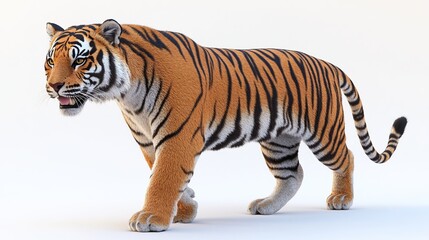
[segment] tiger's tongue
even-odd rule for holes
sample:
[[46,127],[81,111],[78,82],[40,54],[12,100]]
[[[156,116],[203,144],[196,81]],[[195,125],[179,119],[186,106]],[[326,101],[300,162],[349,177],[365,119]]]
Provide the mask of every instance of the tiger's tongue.
[[58,99],[61,105],[71,105],[71,98],[63,97],[59,96]]

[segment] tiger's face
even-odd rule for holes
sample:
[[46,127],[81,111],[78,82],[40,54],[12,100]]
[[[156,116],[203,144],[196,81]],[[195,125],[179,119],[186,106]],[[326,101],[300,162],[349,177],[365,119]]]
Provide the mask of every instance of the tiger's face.
[[51,39],[50,47],[46,56],[45,67],[47,79],[46,88],[47,92],[51,98],[56,98],[59,102],[59,107],[62,113],[70,116],[78,114],[82,109],[85,103],[89,100],[100,102],[111,99],[115,99],[128,90],[130,83],[130,71],[125,61],[121,55],[118,47],[121,28],[119,24],[113,20],[108,20],[100,25],[91,25],[71,27],[65,30],[55,24],[47,23],[47,31]]

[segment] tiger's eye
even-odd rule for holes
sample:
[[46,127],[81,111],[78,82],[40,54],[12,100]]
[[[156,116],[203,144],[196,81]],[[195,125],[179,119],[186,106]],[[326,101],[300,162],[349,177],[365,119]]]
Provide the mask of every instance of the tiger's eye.
[[52,58],[48,58],[47,61],[48,65],[53,66],[54,64],[54,60],[53,62]]
[[78,58],[75,60],[75,64],[77,65],[81,65],[85,63],[86,59],[84,58]]

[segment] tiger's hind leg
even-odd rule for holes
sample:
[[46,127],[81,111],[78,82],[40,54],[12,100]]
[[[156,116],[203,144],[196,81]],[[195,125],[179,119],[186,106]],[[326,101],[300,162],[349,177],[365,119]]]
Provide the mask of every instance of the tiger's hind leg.
[[184,223],[188,223],[192,222],[195,218],[197,214],[198,205],[197,201],[194,200],[195,194],[193,190],[191,188],[187,187],[183,193],[177,205],[177,213],[173,220],[174,223],[179,222]]
[[354,159],[352,152],[347,147],[345,141],[345,136],[344,131],[341,131],[334,139],[325,139],[321,141],[316,141],[312,144],[307,144],[312,151],[323,164],[333,170],[333,180],[332,191],[326,200],[328,208],[332,210],[346,210],[350,208],[353,202],[353,181]]
[[333,180],[332,193],[328,197],[326,201],[329,209],[334,210],[348,210],[351,206],[353,202],[353,178],[354,162],[354,158],[352,152],[348,149],[348,156],[346,160],[344,160],[348,163],[344,165],[349,166],[335,171],[334,170],[333,176]]
[[252,215],[259,214],[265,215],[274,213],[281,209],[297,192],[303,180],[303,171],[298,159],[298,150],[301,139],[286,135],[282,135],[274,139],[260,143],[265,160],[268,167],[276,179],[276,186],[272,194],[266,198],[254,200],[254,201],[250,203],[248,210]]

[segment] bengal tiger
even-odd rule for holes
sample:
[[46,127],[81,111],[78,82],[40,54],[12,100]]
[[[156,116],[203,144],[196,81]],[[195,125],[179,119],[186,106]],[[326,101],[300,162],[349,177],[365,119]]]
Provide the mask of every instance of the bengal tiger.
[[266,164],[276,180],[276,185],[271,195],[251,202],[248,208],[250,214],[273,214],[283,207],[297,192],[303,179],[303,170],[299,163],[298,154],[300,142],[304,141],[320,162],[333,170],[333,189],[326,201],[329,209],[350,209],[353,199],[353,155],[346,145],[345,126],[341,92],[345,95],[351,107],[355,125],[362,146],[367,156],[376,163],[384,163],[392,156],[404,131],[407,121],[405,117],[398,118],[393,124],[387,146],[381,154],[375,150],[368,132],[361,100],[356,88],[348,76],[336,66],[301,52],[277,49],[262,49],[240,50],[202,47],[186,36],[175,32],[156,30],[145,26],[121,24],[114,20],[109,19],[100,24],[74,26],[64,29],[53,23],[47,23],[47,32],[52,40],[46,57],[45,68],[47,78],[46,89],[51,98],[58,98],[60,111],[66,115],[77,115],[88,101],[103,102],[109,100],[116,100],[133,137],[139,146],[152,172],[143,208],[131,217],[129,224],[131,231],[164,231],[174,222],[192,223],[197,213],[197,203],[194,199],[194,191],[188,187],[198,157],[205,151],[240,146],[248,142],[259,142]]

